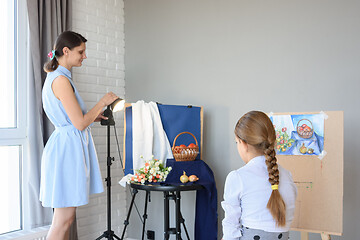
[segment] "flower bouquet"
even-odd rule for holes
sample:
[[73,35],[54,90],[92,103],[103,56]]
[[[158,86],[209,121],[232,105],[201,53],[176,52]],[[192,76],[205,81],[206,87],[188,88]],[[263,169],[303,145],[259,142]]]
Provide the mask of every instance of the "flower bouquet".
[[[165,181],[167,176],[171,170],[173,168],[171,167],[164,167],[162,160],[156,159],[155,159],[153,155],[151,160],[146,160],[144,165],[141,169],[135,170],[135,174],[129,177],[128,179],[128,183],[138,183],[145,184],[146,182],[150,183],[152,182],[156,183],[157,182],[161,182]],[[139,157],[143,158],[143,155]]]
[[288,128],[284,127],[280,130],[276,130],[276,148],[278,152],[278,153],[282,153],[288,150],[288,148],[292,148],[290,147],[294,144],[295,140],[290,138],[290,137],[287,133],[287,129]]

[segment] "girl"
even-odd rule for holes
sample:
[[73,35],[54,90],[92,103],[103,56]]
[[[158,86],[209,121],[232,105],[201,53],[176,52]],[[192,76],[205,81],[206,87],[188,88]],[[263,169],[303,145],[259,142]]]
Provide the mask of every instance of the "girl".
[[89,126],[92,122],[106,119],[102,114],[102,109],[118,98],[114,93],[110,92],[104,95],[100,100],[91,110],[87,112],[84,103],[71,78],[71,67],[80,67],[83,60],[87,58],[85,52],[86,48],[85,44],[87,40],[80,34],[71,31],[67,31],[60,34],[57,39],[53,50],[48,54],[50,61],[44,66],[44,70],[48,73],[43,87],[42,98],[44,111],[55,127],[54,131],[47,142],[42,155],[40,199],[44,207],[54,208],[54,214],[51,227],[48,234],[47,239],[52,240],[65,240],[69,238],[69,228],[74,219],[76,207],[87,204],[89,200],[89,194],[103,192],[103,186],[96,153]]
[[275,149],[275,130],[271,121],[265,113],[257,111],[251,111],[242,116],[235,126],[235,136],[238,152],[240,156],[246,164],[240,169],[230,172],[226,180],[224,192],[224,200],[221,204],[225,212],[225,217],[222,222],[223,226],[223,239],[226,240],[238,239],[243,240],[269,240],[288,239],[290,225],[293,220],[297,190],[292,178],[291,173],[277,164]]

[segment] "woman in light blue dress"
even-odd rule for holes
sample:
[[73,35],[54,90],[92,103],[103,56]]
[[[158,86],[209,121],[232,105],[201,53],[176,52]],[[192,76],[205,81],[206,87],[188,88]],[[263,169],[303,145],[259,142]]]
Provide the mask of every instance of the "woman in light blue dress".
[[101,119],[106,119],[102,114],[103,108],[110,104],[118,98],[114,93],[110,92],[104,95],[101,100],[88,112],[71,78],[71,67],[80,67],[83,60],[87,58],[85,53],[87,40],[79,34],[71,31],[66,31],[58,36],[54,48],[49,54],[50,61],[43,68],[48,73],[43,87],[42,98],[44,111],[55,127],[54,131],[47,142],[42,155],[40,199],[44,207],[54,208],[54,213],[52,225],[46,239],[53,240],[68,239],[70,225],[74,221],[76,207],[89,203],[89,194],[100,193],[104,191],[96,152],[90,130],[90,124]]

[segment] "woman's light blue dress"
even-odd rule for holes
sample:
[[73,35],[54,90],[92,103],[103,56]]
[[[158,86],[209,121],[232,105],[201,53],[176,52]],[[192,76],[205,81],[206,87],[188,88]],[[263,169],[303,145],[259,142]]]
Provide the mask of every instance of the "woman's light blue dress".
[[54,79],[60,75],[62,75],[68,78],[74,90],[75,95],[84,115],[87,111],[85,105],[71,79],[71,72],[67,69],[59,65],[55,71],[48,73],[47,77],[44,84],[42,93],[43,107],[47,116],[55,127],[55,130],[49,138],[43,151],[41,169],[41,177],[40,200],[44,207],[60,208],[67,207],[74,207],[84,205],[89,202],[89,194],[99,193],[103,192],[103,185],[96,152],[89,126],[83,132],[75,128],[67,114],[60,100],[56,98],[52,90],[52,84]]

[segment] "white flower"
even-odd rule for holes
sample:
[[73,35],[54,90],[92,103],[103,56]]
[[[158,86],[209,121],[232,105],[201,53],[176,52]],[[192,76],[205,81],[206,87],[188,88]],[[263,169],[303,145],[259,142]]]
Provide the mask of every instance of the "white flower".
[[143,154],[139,157],[142,158],[144,162],[144,166],[143,166],[139,169],[136,170],[138,177],[134,176],[133,180],[129,179],[127,179],[128,184],[129,183],[133,182],[144,184],[147,182],[153,182],[156,180],[160,181],[164,181],[166,177],[171,170],[173,168],[169,167],[165,167],[162,165],[164,162],[163,160],[157,159],[154,158],[153,154],[150,159],[144,159]]

